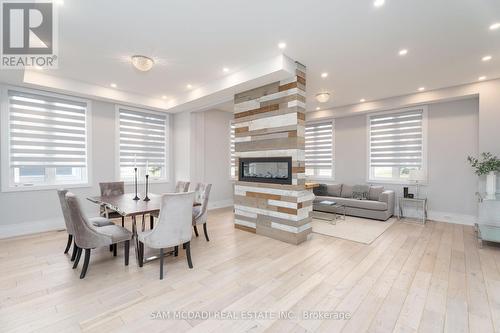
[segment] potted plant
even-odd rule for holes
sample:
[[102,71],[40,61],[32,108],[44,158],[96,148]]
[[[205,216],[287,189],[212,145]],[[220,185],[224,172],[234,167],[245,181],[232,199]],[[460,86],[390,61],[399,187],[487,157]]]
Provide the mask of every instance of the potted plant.
[[475,173],[480,176],[487,175],[487,179],[486,190],[488,199],[494,199],[496,195],[496,172],[500,171],[500,159],[488,152],[482,152],[480,159],[470,156],[469,155],[467,159],[471,165],[475,169]]

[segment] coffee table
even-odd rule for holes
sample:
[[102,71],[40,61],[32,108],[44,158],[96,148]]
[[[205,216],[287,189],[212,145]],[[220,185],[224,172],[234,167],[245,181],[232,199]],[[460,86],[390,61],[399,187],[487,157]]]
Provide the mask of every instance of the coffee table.
[[314,209],[312,212],[312,217],[317,219],[324,220],[331,224],[336,224],[336,220],[339,219],[345,220],[346,213],[346,209],[345,205],[332,201],[325,200],[325,201],[318,202],[314,204]]

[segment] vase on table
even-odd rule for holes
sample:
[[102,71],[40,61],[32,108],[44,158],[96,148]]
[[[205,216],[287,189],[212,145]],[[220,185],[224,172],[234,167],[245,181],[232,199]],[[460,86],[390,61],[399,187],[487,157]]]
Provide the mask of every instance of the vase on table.
[[497,176],[495,171],[492,171],[487,174],[486,187],[486,191],[487,193],[486,198],[489,199],[495,199],[496,197],[496,176]]

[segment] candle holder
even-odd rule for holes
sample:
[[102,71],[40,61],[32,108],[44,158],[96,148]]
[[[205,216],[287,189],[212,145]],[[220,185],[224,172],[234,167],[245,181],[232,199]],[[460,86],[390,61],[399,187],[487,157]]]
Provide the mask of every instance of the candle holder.
[[146,195],[144,199],[142,200],[146,201],[150,201],[150,198],[148,196],[148,183],[149,175],[144,176],[146,177],[146,181],[145,190]]
[[140,198],[138,196],[138,192],[137,175],[137,167],[134,167],[135,181],[135,198],[134,196],[133,200],[140,200]]

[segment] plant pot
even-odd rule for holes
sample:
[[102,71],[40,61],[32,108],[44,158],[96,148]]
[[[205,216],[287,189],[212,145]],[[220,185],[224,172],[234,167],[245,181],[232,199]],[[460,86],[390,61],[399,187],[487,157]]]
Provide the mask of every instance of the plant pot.
[[492,171],[487,175],[486,189],[487,195],[487,199],[495,199],[496,197],[496,172]]

